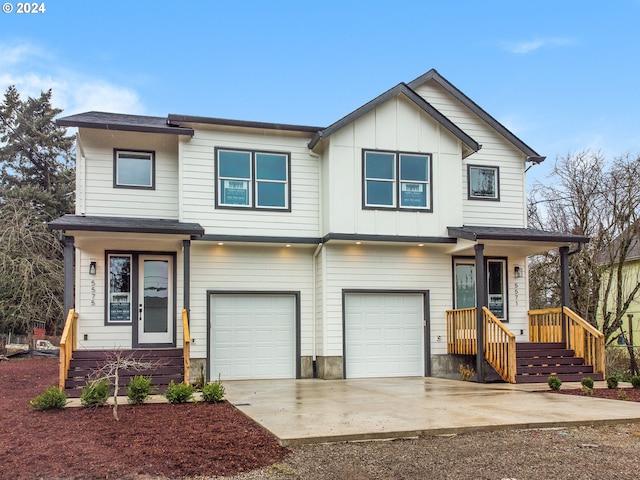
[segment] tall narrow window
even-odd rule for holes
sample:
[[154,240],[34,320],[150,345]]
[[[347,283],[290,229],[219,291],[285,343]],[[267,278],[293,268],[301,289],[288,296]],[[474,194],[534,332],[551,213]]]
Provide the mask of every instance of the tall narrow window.
[[499,320],[507,320],[506,303],[506,260],[487,260],[487,281],[488,303],[488,308]]
[[109,272],[108,323],[126,323],[131,322],[132,314],[131,279],[131,255],[108,255],[109,267]]
[[154,152],[122,150],[114,150],[114,187],[153,189],[155,188],[155,156]]

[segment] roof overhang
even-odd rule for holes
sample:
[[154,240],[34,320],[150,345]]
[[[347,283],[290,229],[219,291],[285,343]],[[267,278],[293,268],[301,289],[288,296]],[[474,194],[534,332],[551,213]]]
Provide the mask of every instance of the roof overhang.
[[52,221],[48,223],[49,230],[72,231],[112,232],[131,233],[158,234],[180,235],[198,237],[204,235],[204,228],[200,225],[196,223],[190,223],[180,222],[176,220],[122,217],[85,216],[75,215],[64,215],[64,216]]
[[65,127],[76,127],[109,130],[139,132],[146,133],[153,133],[194,136],[194,129],[175,125],[170,123],[165,117],[156,117],[92,111],[60,118],[56,120],[56,124]]
[[173,124],[180,123],[191,123],[226,126],[250,128],[269,130],[287,131],[307,133],[315,133],[324,128],[324,127],[309,126],[263,122],[238,120],[199,116],[173,114],[169,114],[167,118],[168,122]]
[[481,226],[464,226],[460,227],[448,227],[448,233],[450,237],[456,238],[460,238],[476,242],[482,240],[523,241],[565,244],[574,243],[588,243],[590,239],[589,237],[558,232],[551,232],[542,230],[527,228],[505,227]]

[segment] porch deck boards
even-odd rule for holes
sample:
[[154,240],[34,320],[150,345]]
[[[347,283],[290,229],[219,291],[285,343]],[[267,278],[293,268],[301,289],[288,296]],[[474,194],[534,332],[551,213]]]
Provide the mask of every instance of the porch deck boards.
[[[140,371],[133,369],[123,369],[119,371],[121,392],[125,392],[131,378],[136,375],[151,376],[152,384],[158,388],[157,393],[164,393],[167,386],[172,380],[176,383],[183,382],[184,376],[183,349],[172,348],[170,349],[135,349],[118,351],[125,357],[151,363],[154,367]],[[117,352],[113,350],[77,350],[73,352],[67,379],[65,383],[65,392],[68,397],[76,398],[80,396],[82,389],[95,374],[96,370],[112,359]]]

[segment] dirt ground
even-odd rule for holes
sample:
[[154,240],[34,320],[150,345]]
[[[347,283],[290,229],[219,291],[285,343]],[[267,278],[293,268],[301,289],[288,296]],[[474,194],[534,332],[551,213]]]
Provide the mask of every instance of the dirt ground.
[[[634,424],[608,426],[486,432],[387,441],[310,445],[286,449],[279,446],[273,437],[228,404],[212,405],[207,404],[120,406],[121,422],[115,422],[108,407],[95,409],[69,408],[60,411],[38,412],[28,407],[28,400],[56,383],[58,371],[57,359],[32,359],[0,361],[0,480],[65,479],[205,480],[221,478],[243,480],[339,480],[440,479],[535,480],[640,479],[640,425]],[[620,399],[619,390],[596,389],[593,396]],[[627,400],[640,401],[640,390],[625,389]],[[580,390],[561,390],[558,394],[583,394]]]

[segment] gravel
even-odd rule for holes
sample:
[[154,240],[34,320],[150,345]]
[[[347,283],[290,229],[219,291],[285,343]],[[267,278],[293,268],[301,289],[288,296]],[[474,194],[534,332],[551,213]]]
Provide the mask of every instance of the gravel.
[[283,461],[268,467],[232,477],[214,477],[229,480],[275,479],[353,480],[400,479],[492,479],[543,480],[636,479],[640,478],[640,424],[625,424],[605,426],[483,432],[445,436],[433,436],[385,441],[310,445],[292,448],[292,454]]

